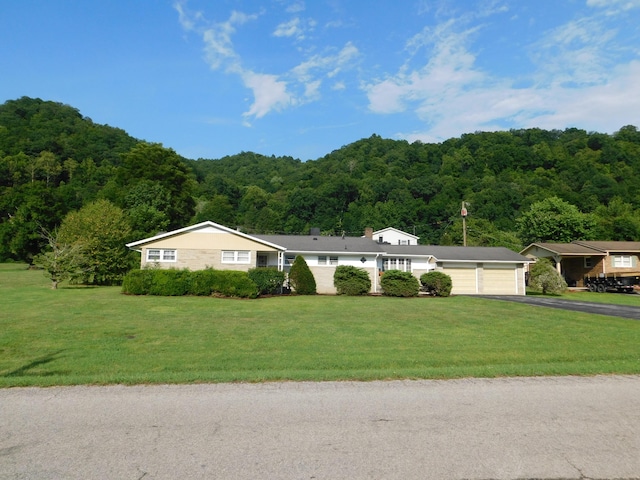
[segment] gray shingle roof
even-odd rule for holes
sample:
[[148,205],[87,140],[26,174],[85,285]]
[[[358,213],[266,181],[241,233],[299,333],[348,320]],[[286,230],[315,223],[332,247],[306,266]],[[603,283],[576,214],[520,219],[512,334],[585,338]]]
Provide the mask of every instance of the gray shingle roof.
[[306,235],[263,235],[257,234],[253,236],[262,240],[285,247],[287,251],[294,252],[343,253],[347,252],[356,253],[385,254],[395,256],[433,256],[439,261],[499,262],[514,262],[518,263],[529,262],[530,259],[503,247],[473,247],[451,246],[401,245],[380,244],[365,237],[316,236]]

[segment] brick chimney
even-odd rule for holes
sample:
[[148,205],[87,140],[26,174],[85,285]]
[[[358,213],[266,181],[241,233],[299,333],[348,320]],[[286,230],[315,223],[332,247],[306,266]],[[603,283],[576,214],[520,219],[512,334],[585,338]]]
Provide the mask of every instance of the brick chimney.
[[364,235],[365,237],[370,239],[373,240],[373,228],[369,227],[366,227],[364,231]]

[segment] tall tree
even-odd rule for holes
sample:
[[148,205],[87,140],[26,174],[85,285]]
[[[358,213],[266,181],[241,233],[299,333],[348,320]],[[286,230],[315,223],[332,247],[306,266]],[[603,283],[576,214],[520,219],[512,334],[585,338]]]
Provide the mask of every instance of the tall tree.
[[130,227],[125,213],[119,208],[107,200],[102,199],[91,203],[85,206],[78,211],[69,213],[63,220],[59,230],[58,240],[64,244],[77,246],[85,251],[86,261],[83,266],[81,277],[75,279],[85,284],[108,285],[120,283],[124,275],[132,267],[131,258],[125,244],[130,238]]
[[525,245],[536,242],[570,242],[574,240],[591,240],[595,235],[595,228],[596,222],[594,216],[580,212],[577,207],[566,202],[557,197],[551,197],[542,201],[532,204],[529,210],[520,217],[517,221],[518,232]]

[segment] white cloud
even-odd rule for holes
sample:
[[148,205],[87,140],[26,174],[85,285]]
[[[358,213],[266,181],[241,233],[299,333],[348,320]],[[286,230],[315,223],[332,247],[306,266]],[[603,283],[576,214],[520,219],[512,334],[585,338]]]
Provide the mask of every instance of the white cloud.
[[305,10],[305,3],[302,1],[294,1],[290,6],[285,9],[289,13],[298,13]]
[[[470,15],[456,19],[449,19],[434,27],[426,28],[406,43],[411,56],[396,73],[363,86],[369,101],[369,108],[373,113],[390,114],[412,111],[423,123],[424,128],[410,132],[401,132],[396,135],[410,141],[439,142],[466,132],[533,127],[562,129],[571,126],[595,130],[613,131],[637,116],[640,103],[640,61],[624,59],[624,49],[616,44],[616,30],[600,17],[578,17],[550,32],[544,32],[544,38],[531,46],[534,68],[529,76],[514,78],[499,76],[480,69],[470,47],[478,29],[468,27]],[[615,2],[619,7],[640,4],[638,0]],[[611,6],[609,2],[589,0],[591,6]],[[495,12],[502,11],[496,2]],[[515,85],[528,85],[520,89]]]
[[287,91],[287,86],[286,82],[278,80],[277,75],[259,74],[249,71],[245,71],[242,76],[245,86],[253,91],[254,101],[249,110],[242,115],[248,117],[261,118],[273,110],[280,110],[293,104],[294,100]]
[[279,24],[273,34],[274,36],[279,37],[295,37],[299,39],[304,38],[304,33],[300,26],[300,20],[297,16],[288,22]]
[[601,8],[605,9],[608,15],[613,15],[617,14],[621,12],[625,12],[635,8],[640,8],[640,0],[587,0],[587,6],[597,8]]

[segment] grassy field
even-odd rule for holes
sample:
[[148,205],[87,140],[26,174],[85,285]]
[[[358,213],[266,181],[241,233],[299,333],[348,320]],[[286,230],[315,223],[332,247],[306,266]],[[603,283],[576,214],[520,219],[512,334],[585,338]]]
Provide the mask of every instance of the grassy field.
[[[245,300],[190,297],[138,297],[121,295],[119,287],[97,288],[65,286],[54,292],[41,272],[27,270],[23,264],[0,264],[0,387],[38,385],[168,383],[291,380],[362,380],[412,378],[437,378],[618,373],[640,373],[640,325],[638,321],[466,297],[404,299],[380,297],[293,296]],[[614,294],[592,294],[602,301],[606,297],[623,298]],[[640,304],[640,296],[628,296]]]

